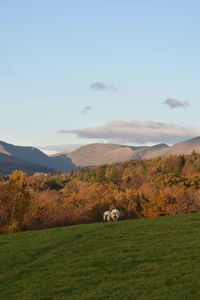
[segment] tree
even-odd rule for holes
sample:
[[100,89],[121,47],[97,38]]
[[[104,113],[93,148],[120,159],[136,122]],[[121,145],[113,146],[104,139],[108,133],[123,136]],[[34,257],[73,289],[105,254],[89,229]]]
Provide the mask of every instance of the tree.
[[30,194],[27,189],[27,185],[26,181],[27,177],[27,174],[21,171],[17,170],[11,174],[11,175],[8,183],[6,192],[2,200],[2,203],[5,208],[7,212],[7,222],[6,222],[8,225],[6,231],[10,232],[17,231],[23,226],[24,215],[27,209],[30,202]]

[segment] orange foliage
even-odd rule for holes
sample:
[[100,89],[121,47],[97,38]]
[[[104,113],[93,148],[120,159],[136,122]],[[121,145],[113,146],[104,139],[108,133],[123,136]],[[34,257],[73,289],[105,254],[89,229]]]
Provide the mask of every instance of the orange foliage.
[[0,185],[0,232],[15,232],[20,230],[45,228],[75,224],[95,222],[102,221],[102,216],[104,211],[117,208],[121,211],[123,219],[132,218],[148,218],[172,214],[196,212],[200,211],[200,154],[195,154],[184,156],[172,156],[168,158],[136,161],[132,160],[124,163],[113,164],[112,166],[103,166],[80,169],[76,172],[69,174],[59,174],[44,176],[28,176],[24,173],[20,171],[15,171],[9,178],[1,178]]

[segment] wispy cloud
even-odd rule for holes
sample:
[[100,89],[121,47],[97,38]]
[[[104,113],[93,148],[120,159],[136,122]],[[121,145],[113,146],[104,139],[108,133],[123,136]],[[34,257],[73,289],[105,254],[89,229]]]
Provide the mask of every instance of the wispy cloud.
[[83,106],[82,112],[85,114],[92,109],[91,108],[90,106],[85,106],[84,108]]
[[103,126],[80,129],[67,130],[63,129],[57,132],[62,133],[71,133],[76,135],[81,138],[85,138],[98,139],[113,143],[126,143],[139,144],[156,143],[160,143],[164,142],[167,143],[172,144],[200,135],[200,129],[185,126],[181,126],[174,124],[149,121],[142,121],[134,120],[127,122],[119,120],[117,121],[109,122]]
[[117,91],[116,87],[112,85],[106,85],[106,84],[102,82],[98,82],[98,81],[92,84],[90,84],[90,87],[93,89],[100,91]]
[[181,107],[185,107],[189,106],[189,102],[184,102],[176,99],[170,98],[167,99],[167,100],[163,102],[164,104],[173,109],[174,108]]
[[85,106],[81,109],[80,109],[76,111],[80,113],[87,114],[92,108],[89,106]]
[[40,148],[38,149],[50,151],[61,152],[70,152],[76,149],[77,149],[83,145],[80,144],[66,144],[62,145],[50,145],[37,147]]

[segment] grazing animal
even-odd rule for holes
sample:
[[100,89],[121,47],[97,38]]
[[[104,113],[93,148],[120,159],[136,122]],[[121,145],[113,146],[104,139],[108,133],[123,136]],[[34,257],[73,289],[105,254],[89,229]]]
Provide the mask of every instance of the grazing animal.
[[103,215],[103,220],[109,222],[110,222],[112,218],[111,213],[110,211],[105,211]]
[[117,209],[113,209],[111,212],[111,216],[113,220],[113,221],[117,221],[120,216],[120,211]]

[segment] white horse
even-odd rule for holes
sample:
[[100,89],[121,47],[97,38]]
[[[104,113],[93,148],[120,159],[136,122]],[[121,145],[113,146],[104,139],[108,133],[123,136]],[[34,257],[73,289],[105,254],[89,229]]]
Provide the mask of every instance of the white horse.
[[105,211],[103,215],[103,220],[109,222],[110,222],[112,218],[111,213],[110,211]]
[[113,220],[113,221],[117,221],[120,216],[120,211],[117,209],[113,209],[111,212],[111,216]]

